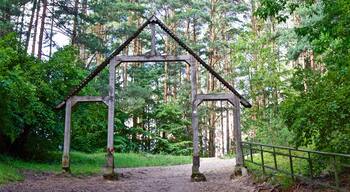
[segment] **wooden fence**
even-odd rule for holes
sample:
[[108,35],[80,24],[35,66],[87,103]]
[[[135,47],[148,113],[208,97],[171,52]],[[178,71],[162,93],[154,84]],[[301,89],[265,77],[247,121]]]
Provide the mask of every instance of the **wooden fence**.
[[305,182],[331,188],[340,191],[349,191],[350,183],[350,155],[348,154],[333,153],[317,151],[280,146],[271,145],[251,142],[241,142],[243,160],[243,164],[249,168],[249,164],[257,165],[264,175],[273,174],[280,172],[290,176],[294,180],[298,179]]

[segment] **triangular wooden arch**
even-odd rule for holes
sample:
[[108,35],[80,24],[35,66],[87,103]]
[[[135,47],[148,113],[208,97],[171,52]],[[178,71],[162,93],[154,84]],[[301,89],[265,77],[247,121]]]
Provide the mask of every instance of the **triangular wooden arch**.
[[125,47],[129,45],[131,41],[137,37],[149,24],[156,24],[163,30],[179,44],[183,48],[190,54],[207,70],[235,95],[240,99],[240,103],[245,107],[250,108],[252,105],[240,94],[236,91],[234,87],[225,80],[211,67],[203,60],[189,47],[174,34],[163,22],[159,20],[156,16],[152,15],[151,17],[146,20],[146,22],[141,25],[136,32],[132,35],[114,51],[113,51],[111,55],[107,58],[93,71],[83,80],[80,83],[80,84],[73,88],[70,92],[60,104],[55,107],[58,109],[60,109],[64,107],[67,100],[75,95],[83,88],[97,75],[109,64],[111,60],[121,52]]

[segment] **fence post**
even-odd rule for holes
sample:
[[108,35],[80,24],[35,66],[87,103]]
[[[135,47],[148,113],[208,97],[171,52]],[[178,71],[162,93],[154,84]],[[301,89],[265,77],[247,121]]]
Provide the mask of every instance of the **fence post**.
[[313,169],[311,156],[309,151],[308,153],[308,157],[309,167],[310,170],[309,171],[310,177],[312,180],[313,176]]
[[253,144],[249,143],[250,155],[251,160],[253,163],[253,156],[252,149],[252,145]]
[[265,174],[265,170],[264,161],[263,153],[263,149],[262,145],[260,145],[260,149],[261,155],[262,166],[263,174]]
[[336,157],[337,156],[333,155],[333,165],[335,176],[336,187],[339,188],[340,187],[339,174],[338,176],[337,164]]
[[242,154],[242,161],[243,165],[242,163],[243,167],[245,164],[245,157],[244,152],[245,148],[243,148],[243,144],[241,141],[240,143]]
[[278,170],[277,165],[276,154],[275,147],[273,147],[273,155],[274,161],[275,169]]
[[291,176],[293,180],[295,179],[294,176],[293,164],[292,157],[291,149],[287,149],[289,150],[289,156],[290,164]]

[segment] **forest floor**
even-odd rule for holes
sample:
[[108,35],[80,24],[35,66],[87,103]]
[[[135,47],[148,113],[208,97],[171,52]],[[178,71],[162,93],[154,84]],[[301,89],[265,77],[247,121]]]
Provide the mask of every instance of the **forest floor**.
[[181,192],[193,192],[198,191],[209,192],[218,191],[222,192],[229,191],[259,191],[260,186],[255,185],[249,177],[241,177],[234,180],[230,180],[230,176],[233,171],[235,161],[231,159],[202,158],[200,170],[207,178],[207,182],[201,182],[195,183],[190,181],[191,169],[191,164],[162,167],[124,168],[116,169],[120,176],[118,181],[108,181],[103,179],[101,175],[81,176],[64,176],[59,174],[51,173],[27,171],[24,173],[25,177],[24,181],[15,183],[11,183],[0,187],[0,192],[8,192],[16,191],[21,192],[44,191],[52,191],[59,192],[68,191],[81,192],[96,191],[100,192],[111,191],[154,192],[158,191]]

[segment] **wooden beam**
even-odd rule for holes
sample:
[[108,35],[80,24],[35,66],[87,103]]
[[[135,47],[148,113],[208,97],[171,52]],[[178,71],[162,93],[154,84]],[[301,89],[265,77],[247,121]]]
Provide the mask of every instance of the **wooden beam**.
[[155,34],[156,36],[155,31],[155,24],[153,23],[150,24],[151,30],[151,54],[152,56],[156,55],[156,39]]
[[114,120],[115,94],[115,77],[116,73],[115,70],[116,63],[111,63],[109,69],[109,94],[108,113],[108,139],[107,148],[113,148],[114,146],[113,136],[114,132]]
[[220,101],[225,100],[232,99],[236,96],[234,94],[224,93],[217,93],[213,94],[199,94],[197,95],[197,99],[199,99],[207,101]]
[[76,103],[83,102],[102,102],[106,104],[107,106],[108,104],[108,100],[111,98],[108,96],[73,96],[72,98],[71,96],[72,105],[73,107]]
[[64,172],[70,172],[70,159],[69,155],[70,151],[71,133],[71,115],[72,103],[70,99],[68,99],[66,103],[65,120],[64,140],[63,152],[62,161],[62,168]]
[[240,99],[237,97],[236,96],[234,100],[231,101],[235,103],[234,120],[234,131],[236,138],[235,137],[236,151],[236,167],[242,167],[243,165],[243,158],[241,144],[241,135],[240,118],[240,107],[239,102],[240,104]]
[[197,77],[196,71],[195,62],[193,59],[190,66],[191,86],[191,95],[192,115],[192,121],[193,141],[193,159],[192,174],[196,174],[199,173],[200,162],[199,157],[199,129],[198,124],[199,126],[198,115],[198,105],[196,104],[197,86],[197,80],[196,75]]
[[214,94],[198,94],[196,98],[197,102],[195,102],[199,105],[204,101],[223,101],[225,100],[229,102],[233,105],[235,106],[236,104],[233,102],[237,96],[233,94],[227,93],[216,93]]
[[188,62],[192,57],[193,56],[187,55],[177,55],[179,56],[173,55],[162,55],[148,56],[142,55],[130,56],[126,56],[120,55],[122,56],[117,56],[115,57],[116,59],[121,61],[122,62],[184,62],[188,63]]
[[109,179],[115,179],[116,175],[114,171],[114,123],[115,103],[115,87],[116,65],[121,62],[120,61],[116,61],[114,58],[109,65],[109,90],[108,111],[108,120],[107,141],[107,150],[106,161],[106,165],[104,168],[104,172],[103,174],[104,178]]

